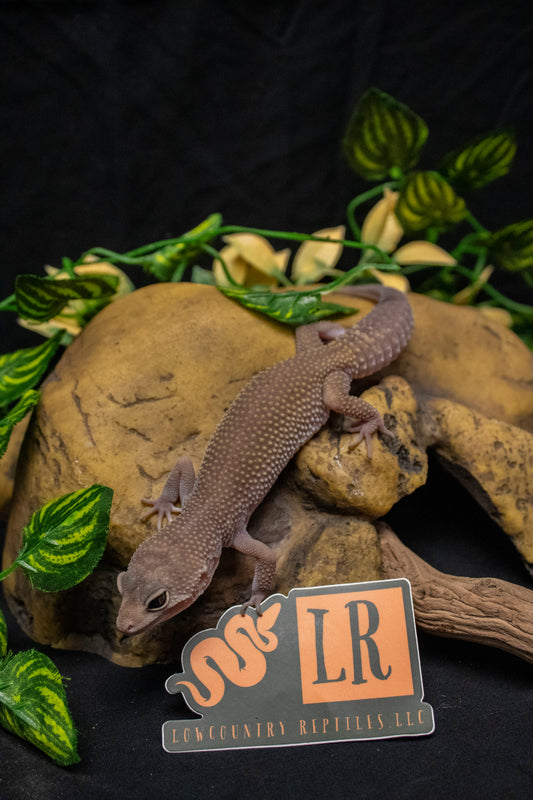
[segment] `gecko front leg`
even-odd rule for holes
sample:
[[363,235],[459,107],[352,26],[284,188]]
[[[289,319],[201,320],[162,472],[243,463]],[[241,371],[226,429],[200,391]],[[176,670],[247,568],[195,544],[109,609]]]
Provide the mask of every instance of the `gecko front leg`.
[[393,436],[392,432],[386,428],[381,414],[370,404],[358,397],[349,394],[351,383],[351,377],[343,370],[335,370],[328,375],[324,383],[323,400],[327,408],[342,414],[346,417],[343,428],[348,433],[358,433],[358,437],[354,443],[354,447],[364,439],[366,444],[368,456],[372,458],[372,434],[379,430],[383,434]]
[[[191,459],[187,456],[181,456],[171,471],[169,476],[159,497],[155,500],[143,498],[142,502],[153,507],[141,517],[142,521],[157,512],[157,529],[161,529],[162,520],[166,519],[170,523],[172,513],[180,513],[193,489],[195,481],[195,472]],[[175,505],[179,500],[181,504],[181,508]]]
[[261,602],[271,593],[274,581],[276,564],[276,555],[266,544],[250,536],[245,527],[241,527],[233,536],[231,547],[246,555],[251,556],[256,559],[256,563],[250,598],[241,606],[241,615],[243,615],[248,607],[254,607],[259,615],[262,616]]

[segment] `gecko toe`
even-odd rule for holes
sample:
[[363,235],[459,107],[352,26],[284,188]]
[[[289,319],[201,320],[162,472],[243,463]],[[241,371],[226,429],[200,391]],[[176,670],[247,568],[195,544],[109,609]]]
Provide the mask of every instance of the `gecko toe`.
[[247,609],[250,608],[254,608],[259,616],[263,615],[261,604],[262,600],[264,600],[264,595],[265,594],[261,593],[256,595],[252,595],[247,601],[242,604],[240,612],[241,616],[244,616]]

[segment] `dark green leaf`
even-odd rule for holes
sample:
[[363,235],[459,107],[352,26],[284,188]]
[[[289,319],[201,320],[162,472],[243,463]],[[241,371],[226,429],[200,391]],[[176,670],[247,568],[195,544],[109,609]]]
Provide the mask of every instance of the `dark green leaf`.
[[283,292],[275,292],[267,288],[261,287],[248,289],[244,287],[217,287],[226,296],[237,301],[247,308],[264,314],[280,322],[293,326],[297,326],[310,323],[334,315],[347,315],[355,313],[356,309],[332,303],[322,302],[320,295],[316,293],[291,291]]
[[494,233],[480,234],[477,241],[488,248],[490,258],[495,266],[510,271],[528,271],[533,274],[533,220],[527,220],[522,222],[514,223]]
[[516,150],[516,142],[514,133],[508,130],[490,132],[478,137],[462,147],[455,150],[445,157],[440,167],[440,171],[454,187],[461,191],[477,189],[506,174],[511,167]]
[[107,300],[115,293],[119,280],[118,276],[108,275],[89,276],[71,279],[57,280],[30,275],[22,275],[17,277],[15,288],[16,300],[19,314],[22,318],[38,322],[46,322],[58,314],[70,300]]
[[39,346],[20,350],[0,356],[0,406],[8,405],[38,383],[45,372],[60,343],[62,332],[59,332]]
[[45,655],[35,650],[31,650],[6,657],[0,665],[0,723],[4,728],[38,747],[57,763],[64,766],[74,764],[80,761],[77,751],[77,734],[68,707],[67,700],[61,677],[53,662]]
[[23,419],[26,415],[36,404],[40,398],[40,392],[33,390],[28,390],[20,399],[16,406],[5,416],[0,421],[0,457],[3,456],[7,448],[12,431],[15,425]]
[[449,183],[436,172],[428,171],[419,171],[410,174],[406,179],[401,189],[399,198],[395,209],[395,213],[404,229],[408,231],[417,231],[433,227],[442,228],[462,220],[468,211],[463,199],[457,195]]
[[395,168],[404,171],[409,169],[416,164],[421,149],[428,135],[428,130],[424,121],[407,106],[377,88],[369,88],[357,105],[348,126],[343,143],[346,156],[351,167],[361,176],[370,180],[380,180],[389,175]]
[[4,616],[0,610],[0,658],[2,658],[6,655],[7,651],[7,625]]
[[177,281],[182,278],[185,268],[201,254],[202,246],[216,236],[222,221],[221,214],[212,214],[200,224],[180,237],[180,241],[164,246],[152,253],[143,256],[141,260],[144,269],[160,281]]
[[47,592],[64,590],[77,584],[91,573],[103,554],[106,542],[113,491],[109,488],[95,484],[89,488],[77,491],[49,502],[36,511],[23,532],[23,544],[15,563],[21,567],[35,588]]

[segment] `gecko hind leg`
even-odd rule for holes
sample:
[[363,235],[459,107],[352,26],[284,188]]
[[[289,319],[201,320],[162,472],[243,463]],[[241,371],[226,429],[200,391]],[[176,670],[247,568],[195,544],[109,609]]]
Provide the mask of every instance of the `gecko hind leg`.
[[[155,499],[142,498],[142,502],[152,507],[140,517],[143,521],[153,514],[157,514],[157,529],[161,529],[163,519],[170,523],[173,513],[180,513],[192,491],[195,481],[195,472],[191,459],[187,456],[181,456],[171,471],[159,497]],[[179,500],[181,508],[175,505]]]
[[328,375],[324,384],[323,400],[327,408],[345,415],[343,430],[349,433],[358,433],[358,436],[351,447],[357,446],[364,438],[366,444],[368,456],[372,458],[372,435],[377,431],[389,436],[395,436],[385,425],[381,414],[370,404],[358,397],[349,394],[351,378],[344,370],[335,370]]

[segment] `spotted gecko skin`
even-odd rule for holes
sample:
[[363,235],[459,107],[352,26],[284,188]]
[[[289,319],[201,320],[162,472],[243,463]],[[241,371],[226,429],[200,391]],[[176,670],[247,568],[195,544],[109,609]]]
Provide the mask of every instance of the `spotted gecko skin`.
[[250,517],[295,453],[325,424],[331,410],[345,415],[344,430],[359,434],[354,444],[364,439],[371,456],[371,435],[378,430],[389,435],[380,414],[364,400],[349,394],[351,380],[369,375],[390,364],[407,344],[413,329],[413,317],[406,294],[374,284],[347,288],[343,291],[378,301],[372,311],[350,329],[325,320],[296,329],[296,355],[255,375],[243,388],[224,415],[209,442],[196,478],[190,459],[182,456],[174,467],[158,500],[144,501],[152,506],[146,517],[157,512],[159,529],[164,518],[168,524],[137,547],[126,571],[118,576],[118,589],[122,596],[116,627],[127,635],[142,632],[186,609],[203,593],[213,577],[223,547],[232,547],[257,559],[250,600],[242,607],[253,606],[261,613],[260,603],[272,589],[276,558],[268,546],[250,536],[246,529]]

